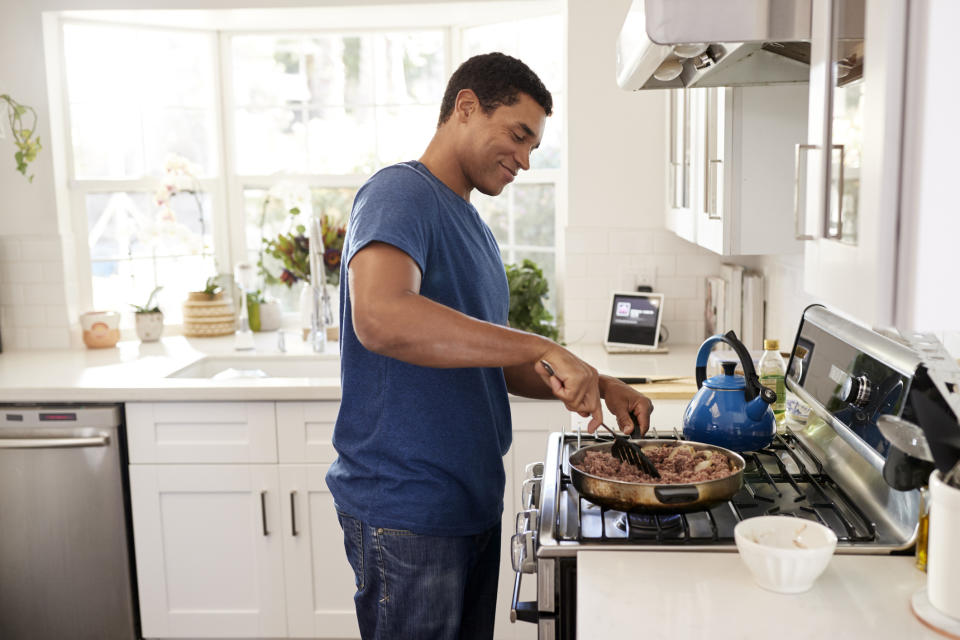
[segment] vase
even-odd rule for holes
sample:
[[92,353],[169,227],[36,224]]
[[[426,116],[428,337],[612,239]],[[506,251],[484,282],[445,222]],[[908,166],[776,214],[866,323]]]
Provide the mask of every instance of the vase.
[[273,331],[279,329],[282,323],[282,309],[280,303],[275,301],[260,303],[259,307],[260,315],[260,331]]
[[142,342],[152,342],[160,340],[163,330],[163,313],[159,311],[154,312],[135,313],[135,323],[136,333]]

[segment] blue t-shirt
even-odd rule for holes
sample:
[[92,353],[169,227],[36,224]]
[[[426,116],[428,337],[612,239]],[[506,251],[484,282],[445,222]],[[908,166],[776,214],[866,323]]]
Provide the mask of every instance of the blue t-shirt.
[[[339,455],[325,478],[336,503],[346,512],[374,526],[409,530],[424,535],[472,535],[486,530],[501,521],[505,477],[502,457],[511,445],[512,431],[505,379],[501,368],[433,368],[417,366],[371,352],[359,343],[352,324],[349,286],[341,286],[341,371],[342,399],[332,442]],[[414,260],[422,273],[420,295],[473,317],[506,326],[509,306],[509,291],[498,244],[474,207],[449,189],[421,163],[413,161],[384,168],[371,177],[357,193],[348,225],[341,269],[341,282],[347,283],[347,266],[355,254],[372,242],[385,242],[402,250]]]

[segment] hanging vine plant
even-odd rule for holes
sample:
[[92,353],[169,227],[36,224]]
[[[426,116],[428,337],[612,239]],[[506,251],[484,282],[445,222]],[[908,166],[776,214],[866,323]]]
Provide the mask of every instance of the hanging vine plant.
[[[7,94],[0,94],[0,108],[6,107],[11,132],[17,149],[15,156],[18,171],[26,177],[28,164],[36,159],[38,153],[42,148],[39,137],[35,137],[37,125],[37,113],[32,107],[19,103]],[[24,116],[29,116],[31,121],[29,126],[24,126]],[[34,177],[31,173],[28,177],[28,181],[32,182]]]

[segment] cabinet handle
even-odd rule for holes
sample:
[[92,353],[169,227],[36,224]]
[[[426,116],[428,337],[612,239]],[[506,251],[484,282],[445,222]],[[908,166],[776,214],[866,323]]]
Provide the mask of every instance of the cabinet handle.
[[[843,144],[832,144],[832,152],[839,151],[839,159],[837,179],[836,183],[837,199],[836,232],[831,234],[829,221],[830,213],[828,213],[828,223],[825,228],[824,232],[824,236],[829,239],[840,240],[843,234],[843,219],[842,215],[843,209],[844,176],[845,148]],[[832,165],[831,167],[831,181],[833,177]],[[833,157],[831,154],[831,166]]]
[[298,534],[296,522],[295,503],[296,491],[291,491],[290,494],[291,521],[292,531],[292,536],[297,536]]
[[267,527],[266,504],[265,506],[266,495],[267,491],[261,491],[260,494],[261,514],[262,518],[262,530],[264,536],[268,536],[269,532]]
[[[797,144],[795,152],[795,181],[794,206],[795,228],[795,240],[806,241],[815,240],[815,236],[806,233],[806,198],[807,178],[806,163],[808,151],[820,149],[819,145]],[[802,178],[801,177],[801,167],[803,167]]]
[[[712,159],[708,161],[707,174],[707,188],[705,189],[704,206],[705,212],[709,220],[723,220],[723,214],[718,212],[720,201],[718,195],[720,183],[720,175],[723,165],[723,159]],[[713,199],[713,207],[711,207],[711,196]]]

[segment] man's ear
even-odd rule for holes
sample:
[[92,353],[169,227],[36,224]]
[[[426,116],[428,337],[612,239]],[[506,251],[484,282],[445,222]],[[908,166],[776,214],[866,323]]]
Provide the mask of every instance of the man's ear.
[[480,110],[480,104],[477,95],[470,89],[463,89],[458,92],[455,103],[454,112],[458,120],[464,122],[472,115]]

